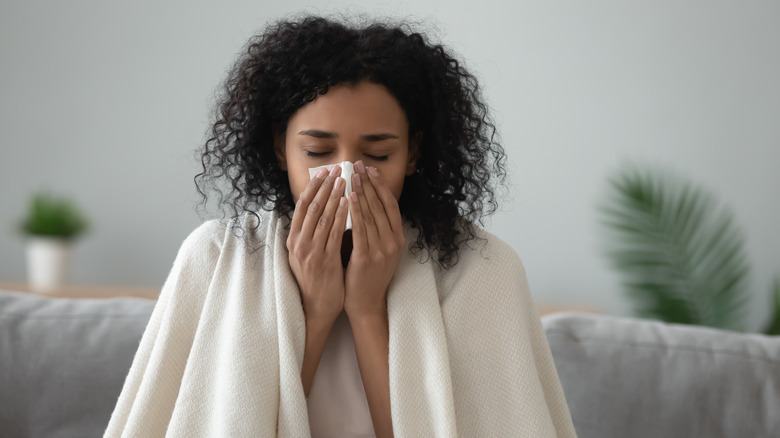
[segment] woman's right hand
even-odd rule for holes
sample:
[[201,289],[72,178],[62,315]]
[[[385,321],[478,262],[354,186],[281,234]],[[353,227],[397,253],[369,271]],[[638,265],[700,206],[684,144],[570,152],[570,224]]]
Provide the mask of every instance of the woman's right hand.
[[344,195],[345,183],[339,176],[341,172],[340,166],[336,165],[329,173],[324,169],[317,174],[301,194],[294,210],[289,234],[286,244],[288,249],[290,266],[300,288],[304,312],[307,319],[311,318],[335,320],[344,307],[345,287],[343,270],[340,253],[348,209]]

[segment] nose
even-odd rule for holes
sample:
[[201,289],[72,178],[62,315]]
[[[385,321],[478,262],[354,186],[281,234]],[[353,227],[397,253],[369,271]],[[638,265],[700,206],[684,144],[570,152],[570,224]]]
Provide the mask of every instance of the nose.
[[361,159],[361,157],[359,153],[350,152],[338,153],[334,158],[334,163],[339,164],[345,161],[350,162],[353,164],[357,161]]

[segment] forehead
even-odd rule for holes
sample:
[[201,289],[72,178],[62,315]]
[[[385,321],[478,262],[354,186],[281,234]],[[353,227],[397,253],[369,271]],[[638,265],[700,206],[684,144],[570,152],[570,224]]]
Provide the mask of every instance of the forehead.
[[355,85],[337,85],[329,88],[328,92],[319,96],[314,100],[300,108],[289,120],[288,125],[295,133],[299,129],[319,129],[336,131],[364,133],[377,130],[405,132],[408,128],[408,123],[405,114],[397,100],[383,85],[366,82],[361,82]]

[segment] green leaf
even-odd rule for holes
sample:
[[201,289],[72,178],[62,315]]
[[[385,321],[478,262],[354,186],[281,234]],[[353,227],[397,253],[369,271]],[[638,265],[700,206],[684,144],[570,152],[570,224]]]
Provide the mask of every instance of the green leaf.
[[718,205],[714,196],[700,187],[673,174],[656,169],[631,166],[609,178],[610,195],[606,203],[600,206],[601,222],[608,238],[605,254],[612,266],[619,271],[624,280],[624,288],[639,315],[671,322],[704,325],[727,329],[741,329],[744,321],[744,311],[747,301],[748,264],[744,249],[744,239],[729,210]]
[[71,239],[85,232],[88,227],[88,223],[86,219],[73,202],[67,199],[58,197],[49,193],[39,193],[32,196],[27,215],[19,224],[19,230],[23,234]]

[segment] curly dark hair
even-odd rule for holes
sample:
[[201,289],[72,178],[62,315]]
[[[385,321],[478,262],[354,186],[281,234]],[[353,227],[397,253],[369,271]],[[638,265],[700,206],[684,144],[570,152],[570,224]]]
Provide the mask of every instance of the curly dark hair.
[[459,246],[477,237],[476,224],[497,210],[496,188],[505,181],[505,156],[475,77],[442,45],[429,43],[423,34],[409,30],[407,25],[391,25],[374,22],[358,27],[322,17],[307,17],[276,22],[250,39],[229,73],[215,111],[215,119],[200,157],[203,170],[194,179],[204,205],[209,197],[203,190],[208,184],[225,180],[231,185],[227,196],[214,185],[221,204],[231,207],[234,219],[245,212],[253,214],[260,208],[289,217],[294,205],[287,174],[281,169],[274,151],[274,133],[284,132],[290,117],[300,108],[338,84],[356,84],[363,81],[384,85],[399,102],[407,117],[410,135],[423,133],[415,174],[406,177],[399,205],[402,215],[420,233],[410,247],[415,254],[425,249],[445,270],[457,263]]

